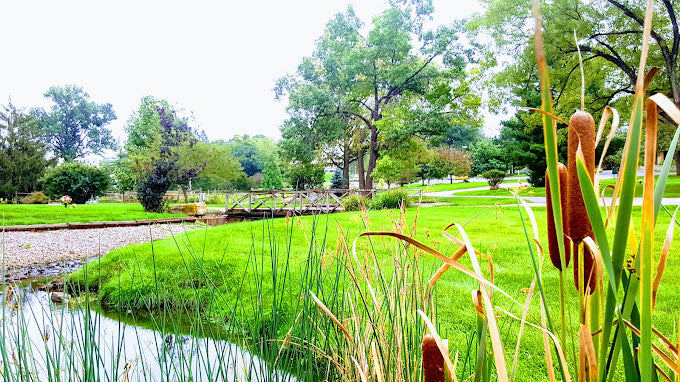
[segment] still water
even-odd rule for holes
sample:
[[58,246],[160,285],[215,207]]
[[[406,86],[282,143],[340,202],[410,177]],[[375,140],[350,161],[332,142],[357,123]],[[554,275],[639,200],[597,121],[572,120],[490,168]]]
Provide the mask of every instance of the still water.
[[144,381],[295,381],[294,377],[281,371],[272,370],[264,361],[230,342],[178,334],[168,334],[115,320],[90,309],[78,308],[72,302],[54,303],[49,292],[34,289],[30,282],[4,289],[3,297],[2,335],[4,346],[0,342],[1,372],[3,381],[22,380],[46,381],[51,380]]

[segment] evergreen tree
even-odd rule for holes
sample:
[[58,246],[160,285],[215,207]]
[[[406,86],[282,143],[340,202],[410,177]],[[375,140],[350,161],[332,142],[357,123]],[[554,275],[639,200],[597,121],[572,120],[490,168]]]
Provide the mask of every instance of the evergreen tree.
[[331,189],[342,189],[343,187],[343,172],[340,168],[336,168],[333,174],[333,176],[331,180]]
[[38,181],[43,174],[46,168],[54,164],[54,160],[46,159],[47,150],[45,146],[40,140],[35,119],[18,109],[10,103],[0,108],[0,198],[12,198],[15,193],[29,193],[36,190]]

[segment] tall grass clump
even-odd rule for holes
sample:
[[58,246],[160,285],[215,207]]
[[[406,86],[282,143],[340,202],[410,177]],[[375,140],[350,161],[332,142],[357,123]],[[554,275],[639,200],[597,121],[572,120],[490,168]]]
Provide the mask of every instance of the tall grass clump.
[[404,207],[409,207],[411,203],[411,197],[407,190],[397,189],[392,190],[388,190],[377,194],[370,200],[369,205],[371,209],[396,209]]
[[[397,237],[405,248],[415,248],[442,261],[443,267],[430,279],[433,285],[449,266],[476,280],[480,289],[471,291],[478,322],[474,341],[478,350],[472,374],[457,370],[457,358],[451,356],[433,324],[437,312],[418,311],[430,335],[422,349],[432,349],[432,337],[445,361],[447,377],[453,379],[514,381],[517,364],[521,362],[537,363],[539,358],[520,359],[521,340],[525,329],[534,329],[542,336],[546,374],[532,377],[547,380],[609,381],[620,380],[635,381],[680,380],[680,343],[672,339],[675,333],[663,333],[654,327],[654,308],[669,252],[676,220],[673,213],[662,249],[654,247],[654,234],[672,158],[666,158],[660,176],[655,178],[655,170],[659,109],[680,125],[680,110],[661,93],[647,97],[647,88],[657,70],[645,71],[654,3],[650,0],[645,14],[640,63],[627,138],[611,205],[601,208],[596,168],[601,167],[607,149],[597,165],[595,151],[609,118],[613,117],[610,139],[618,127],[618,112],[610,108],[605,110],[597,132],[592,116],[582,107],[567,122],[554,114],[547,63],[544,53],[538,2],[534,2],[536,29],[534,40],[543,105],[537,111],[542,115],[547,159],[549,238],[550,261],[559,275],[559,290],[547,290],[543,275],[554,270],[543,266],[543,249],[533,211],[518,198],[525,226],[525,236],[535,275],[523,304],[499,287],[494,281],[503,277],[502,273],[495,274],[490,258],[488,271],[482,268],[484,258],[476,250],[461,225],[456,222],[445,229],[445,236],[458,248],[451,258],[403,234],[382,232],[363,234],[372,237]],[[318,302],[320,307],[345,335],[347,354],[362,353],[351,344],[356,336],[345,322],[353,322],[361,313],[354,314],[344,319]],[[566,166],[558,164],[556,120],[569,125],[568,161]],[[642,218],[635,218],[633,205],[638,167],[644,141],[644,167]],[[380,371],[368,371],[351,357],[344,362],[363,380],[384,378]],[[503,335],[501,321],[502,317],[519,322],[519,331],[515,337]],[[572,257],[574,288],[567,287],[567,270]],[[676,151],[680,127],[675,132],[668,152]],[[550,300],[560,300],[560,311],[552,311]],[[538,299],[538,318],[532,308],[534,294]],[[471,268],[458,261],[466,252]],[[380,276],[374,275],[366,280],[381,280]],[[371,353],[375,365],[381,359]],[[372,292],[372,283],[367,282],[365,288]],[[578,322],[574,323],[570,312],[574,312]],[[456,234],[447,233],[450,227]]]

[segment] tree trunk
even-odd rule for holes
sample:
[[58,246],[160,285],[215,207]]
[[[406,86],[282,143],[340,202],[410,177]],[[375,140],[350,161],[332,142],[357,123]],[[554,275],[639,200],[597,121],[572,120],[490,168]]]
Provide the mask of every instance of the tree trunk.
[[[375,168],[377,161],[379,153],[378,152],[378,133],[377,128],[373,124],[370,128],[370,137],[369,156],[369,160],[368,167],[366,173],[366,184],[367,188],[372,189],[373,187],[373,180],[371,174]],[[376,121],[380,119],[379,118],[374,120]]]
[[359,189],[364,190],[366,189],[366,180],[364,168],[364,150],[359,148],[358,153],[357,162],[359,181]]
[[343,145],[343,161],[342,174],[343,172],[342,187],[344,189],[350,189],[349,180],[349,171],[351,161],[350,160],[350,150],[349,143],[346,139]]

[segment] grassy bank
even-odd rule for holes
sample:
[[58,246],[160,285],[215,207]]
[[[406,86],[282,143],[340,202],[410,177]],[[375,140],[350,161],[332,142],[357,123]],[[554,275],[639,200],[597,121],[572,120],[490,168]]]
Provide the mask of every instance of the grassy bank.
[[2,226],[19,225],[49,224],[73,222],[116,221],[154,219],[186,216],[181,214],[157,213],[151,213],[145,212],[140,204],[134,203],[94,203],[79,205],[75,208],[66,208],[62,205],[16,205],[8,204],[0,205],[0,212],[3,216],[2,221]]
[[[450,222],[467,223],[465,228],[475,248],[483,254],[480,261],[493,260],[496,284],[518,301],[522,301],[533,277],[531,259],[518,207],[497,207],[491,208],[442,206],[422,209],[410,208],[403,217],[395,210],[369,212],[365,218],[360,212],[232,224],[200,231],[153,243],[128,247],[111,253],[71,276],[72,283],[98,291],[100,300],[106,308],[122,311],[139,311],[172,312],[203,317],[226,326],[234,335],[271,338],[284,338],[291,325],[309,321],[309,291],[324,301],[336,315],[347,314],[348,302],[346,295],[351,291],[353,273],[349,271],[352,261],[351,246],[357,235],[367,230],[412,232],[413,237],[447,255],[451,255],[454,248],[440,232]],[[437,326],[449,342],[452,353],[459,352],[461,357],[459,371],[461,376],[470,374],[470,345],[476,323],[475,311],[470,299],[470,292],[478,287],[472,278],[450,269],[435,286],[434,293]],[[373,279],[374,285],[388,286],[399,266],[394,263],[395,254],[404,249],[392,238],[357,239],[357,258],[365,269],[381,269],[380,275]],[[680,309],[680,304],[673,294],[680,284],[680,259],[671,256],[659,292],[659,300],[655,313],[655,326],[667,333],[674,331],[673,313]],[[546,375],[545,364],[526,360],[543,355],[542,340],[536,331],[527,330],[522,339],[517,378],[530,379]],[[409,253],[418,271],[414,276],[426,281],[442,263],[411,246]],[[559,308],[558,272],[547,262],[543,271],[545,288],[552,297],[549,309],[556,314]],[[519,322],[501,315],[500,323],[509,358],[513,356]],[[568,288],[568,300],[573,321],[568,324],[570,333],[577,333],[578,300],[574,288]],[[660,248],[669,217],[662,212],[655,240]],[[518,315],[522,311],[501,295],[496,295],[495,303]],[[530,310],[529,321],[540,322],[537,300]],[[545,208],[535,208],[539,227],[545,227]],[[320,329],[308,329],[300,337],[306,340]],[[333,323],[323,328],[342,337]],[[389,325],[400,325],[396,318],[385,317]],[[465,258],[460,262],[470,268],[470,260]],[[565,347],[571,352],[574,346],[571,342]],[[573,281],[570,268],[567,280]],[[680,243],[674,239],[674,249]]]

